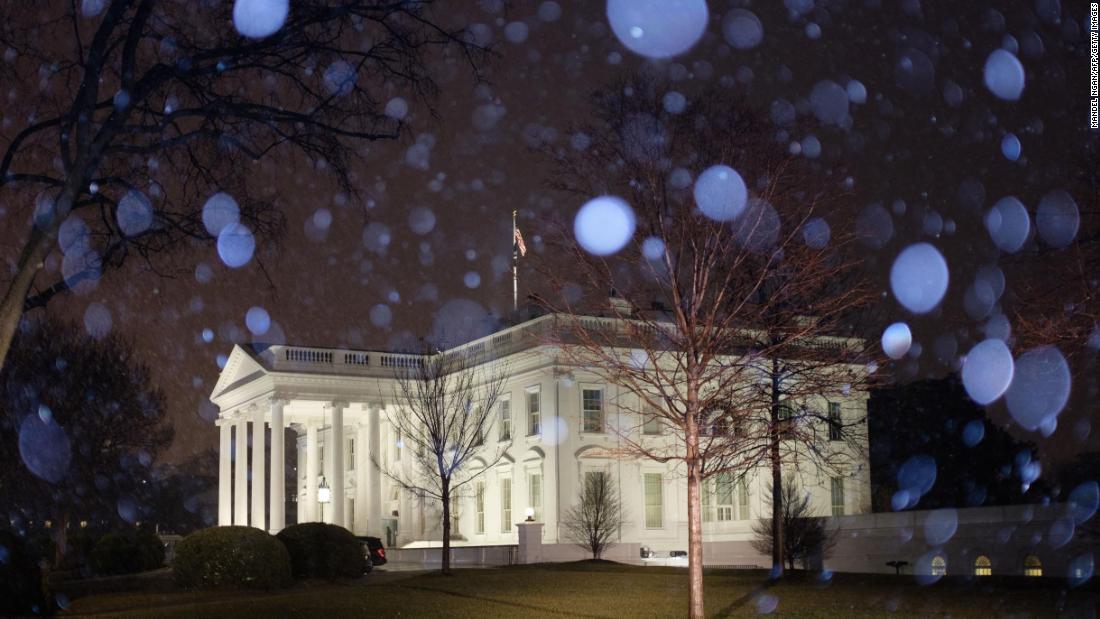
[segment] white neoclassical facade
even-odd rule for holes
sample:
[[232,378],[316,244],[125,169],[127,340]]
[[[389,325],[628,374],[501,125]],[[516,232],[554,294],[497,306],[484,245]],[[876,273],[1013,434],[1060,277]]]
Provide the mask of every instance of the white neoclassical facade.
[[[416,356],[383,352],[276,345],[261,350],[235,346],[210,397],[220,410],[219,525],[249,525],[277,532],[289,524],[288,505],[296,520],[338,523],[358,534],[381,536],[390,547],[439,538],[439,507],[401,490],[382,472],[412,463],[388,419],[398,402],[394,395],[394,370],[416,362]],[[517,524],[530,512],[543,524],[544,557],[575,558],[559,524],[564,513],[576,502],[586,472],[608,472],[617,484],[625,514],[620,546],[632,554],[641,545],[657,550],[687,549],[686,481],[675,465],[611,457],[621,433],[606,431],[610,424],[635,428],[643,441],[670,440],[657,425],[623,422],[617,402],[629,396],[585,368],[563,367],[543,336],[556,317],[543,316],[458,347],[487,363],[503,363],[507,371],[504,394],[484,442],[487,453],[504,453],[495,464],[476,458],[473,468],[489,466],[464,488],[454,521],[459,544],[480,545],[516,544]],[[759,556],[749,547],[752,520],[770,514],[764,491],[771,473],[764,469],[735,484],[711,480],[704,496],[704,527],[708,563],[747,564]],[[869,513],[870,485],[867,463],[859,461],[843,476],[831,477],[808,466],[795,473],[821,516]],[[830,412],[850,420],[866,418],[866,394],[853,392],[845,401],[831,403]],[[839,440],[824,449],[847,449]],[[294,491],[285,496],[290,474]]]

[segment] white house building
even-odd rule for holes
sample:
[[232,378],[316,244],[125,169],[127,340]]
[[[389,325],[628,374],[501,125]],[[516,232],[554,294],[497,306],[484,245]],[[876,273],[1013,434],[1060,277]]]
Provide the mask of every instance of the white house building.
[[[439,538],[439,508],[403,491],[378,469],[407,466],[413,458],[403,456],[403,446],[388,419],[395,406],[394,371],[417,362],[417,356],[382,352],[278,345],[259,350],[250,346],[235,346],[210,397],[220,410],[219,525],[250,525],[276,532],[288,524],[286,507],[296,505],[297,520],[339,523],[357,534],[382,536],[389,546],[404,546]],[[582,553],[565,540],[560,518],[577,499],[586,472],[605,471],[616,481],[625,515],[618,555],[636,557],[639,546],[663,551],[687,549],[686,481],[673,465],[610,456],[620,435],[582,420],[598,415],[611,420],[620,414],[616,401],[629,396],[585,368],[563,367],[543,336],[556,316],[543,316],[457,347],[485,363],[503,363],[507,370],[504,394],[486,441],[487,448],[503,450],[504,456],[469,484],[459,502],[455,522],[459,545],[516,545],[517,524],[531,511],[535,520],[543,523],[544,558],[577,559]],[[771,513],[764,492],[771,473],[763,470],[736,484],[711,481],[705,495],[704,537],[708,564],[758,564],[762,559],[749,545],[752,521]],[[811,494],[816,513],[823,516],[860,514],[870,512],[870,481],[867,463],[860,461],[843,476],[833,477],[807,466],[797,474],[802,487]],[[851,420],[866,418],[866,394],[854,392],[844,401],[831,403],[830,412]],[[636,424],[644,440],[662,440],[660,425]],[[283,454],[288,428],[296,438],[296,454]],[[285,496],[288,460],[295,472],[292,496]]]

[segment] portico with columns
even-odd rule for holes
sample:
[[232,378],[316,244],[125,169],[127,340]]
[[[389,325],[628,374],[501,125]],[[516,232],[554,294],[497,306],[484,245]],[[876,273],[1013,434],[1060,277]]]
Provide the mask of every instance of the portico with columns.
[[[333,384],[333,379],[319,381],[311,375],[269,371],[262,354],[235,346],[211,398],[219,408],[219,493],[218,524],[250,526],[276,533],[286,527],[288,504],[294,512],[294,522],[321,521],[338,524],[360,535],[384,535],[381,500],[381,472],[370,454],[378,451],[382,406],[378,398],[380,384],[364,376],[350,384]],[[289,460],[286,453],[288,435],[291,439]]]

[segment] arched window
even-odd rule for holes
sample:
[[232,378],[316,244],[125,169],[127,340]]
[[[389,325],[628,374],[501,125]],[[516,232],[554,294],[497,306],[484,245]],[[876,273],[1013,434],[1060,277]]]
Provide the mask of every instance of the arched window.
[[1033,576],[1038,577],[1042,576],[1042,565],[1040,559],[1035,555],[1027,555],[1024,560],[1024,576]]
[[935,555],[931,561],[931,576],[942,576],[946,575],[946,559],[941,555]]
[[974,567],[974,576],[988,576],[992,575],[991,562],[987,556],[983,555],[979,555],[975,560]]

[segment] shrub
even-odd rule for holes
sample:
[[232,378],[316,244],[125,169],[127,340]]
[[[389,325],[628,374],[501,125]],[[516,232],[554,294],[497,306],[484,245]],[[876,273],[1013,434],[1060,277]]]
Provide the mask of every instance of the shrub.
[[40,567],[36,556],[20,536],[10,531],[0,530],[0,615],[44,614],[52,610],[47,604]]
[[107,533],[95,543],[90,558],[93,571],[101,575],[114,575],[135,573],[163,567],[165,554],[164,546],[160,539],[152,532],[140,530]]
[[289,526],[276,536],[286,547],[290,555],[293,575],[297,578],[357,578],[363,575],[365,568],[364,550],[360,541],[349,531],[342,527],[330,524],[315,522],[309,522]]
[[86,577],[91,575],[91,556],[99,537],[87,529],[78,529],[67,536],[66,550],[60,565],[54,569],[76,572]]
[[291,581],[290,559],[286,549],[274,536],[255,528],[239,526],[210,527],[190,534],[177,545],[173,567],[176,583],[182,587],[236,587],[265,589],[288,586]]

